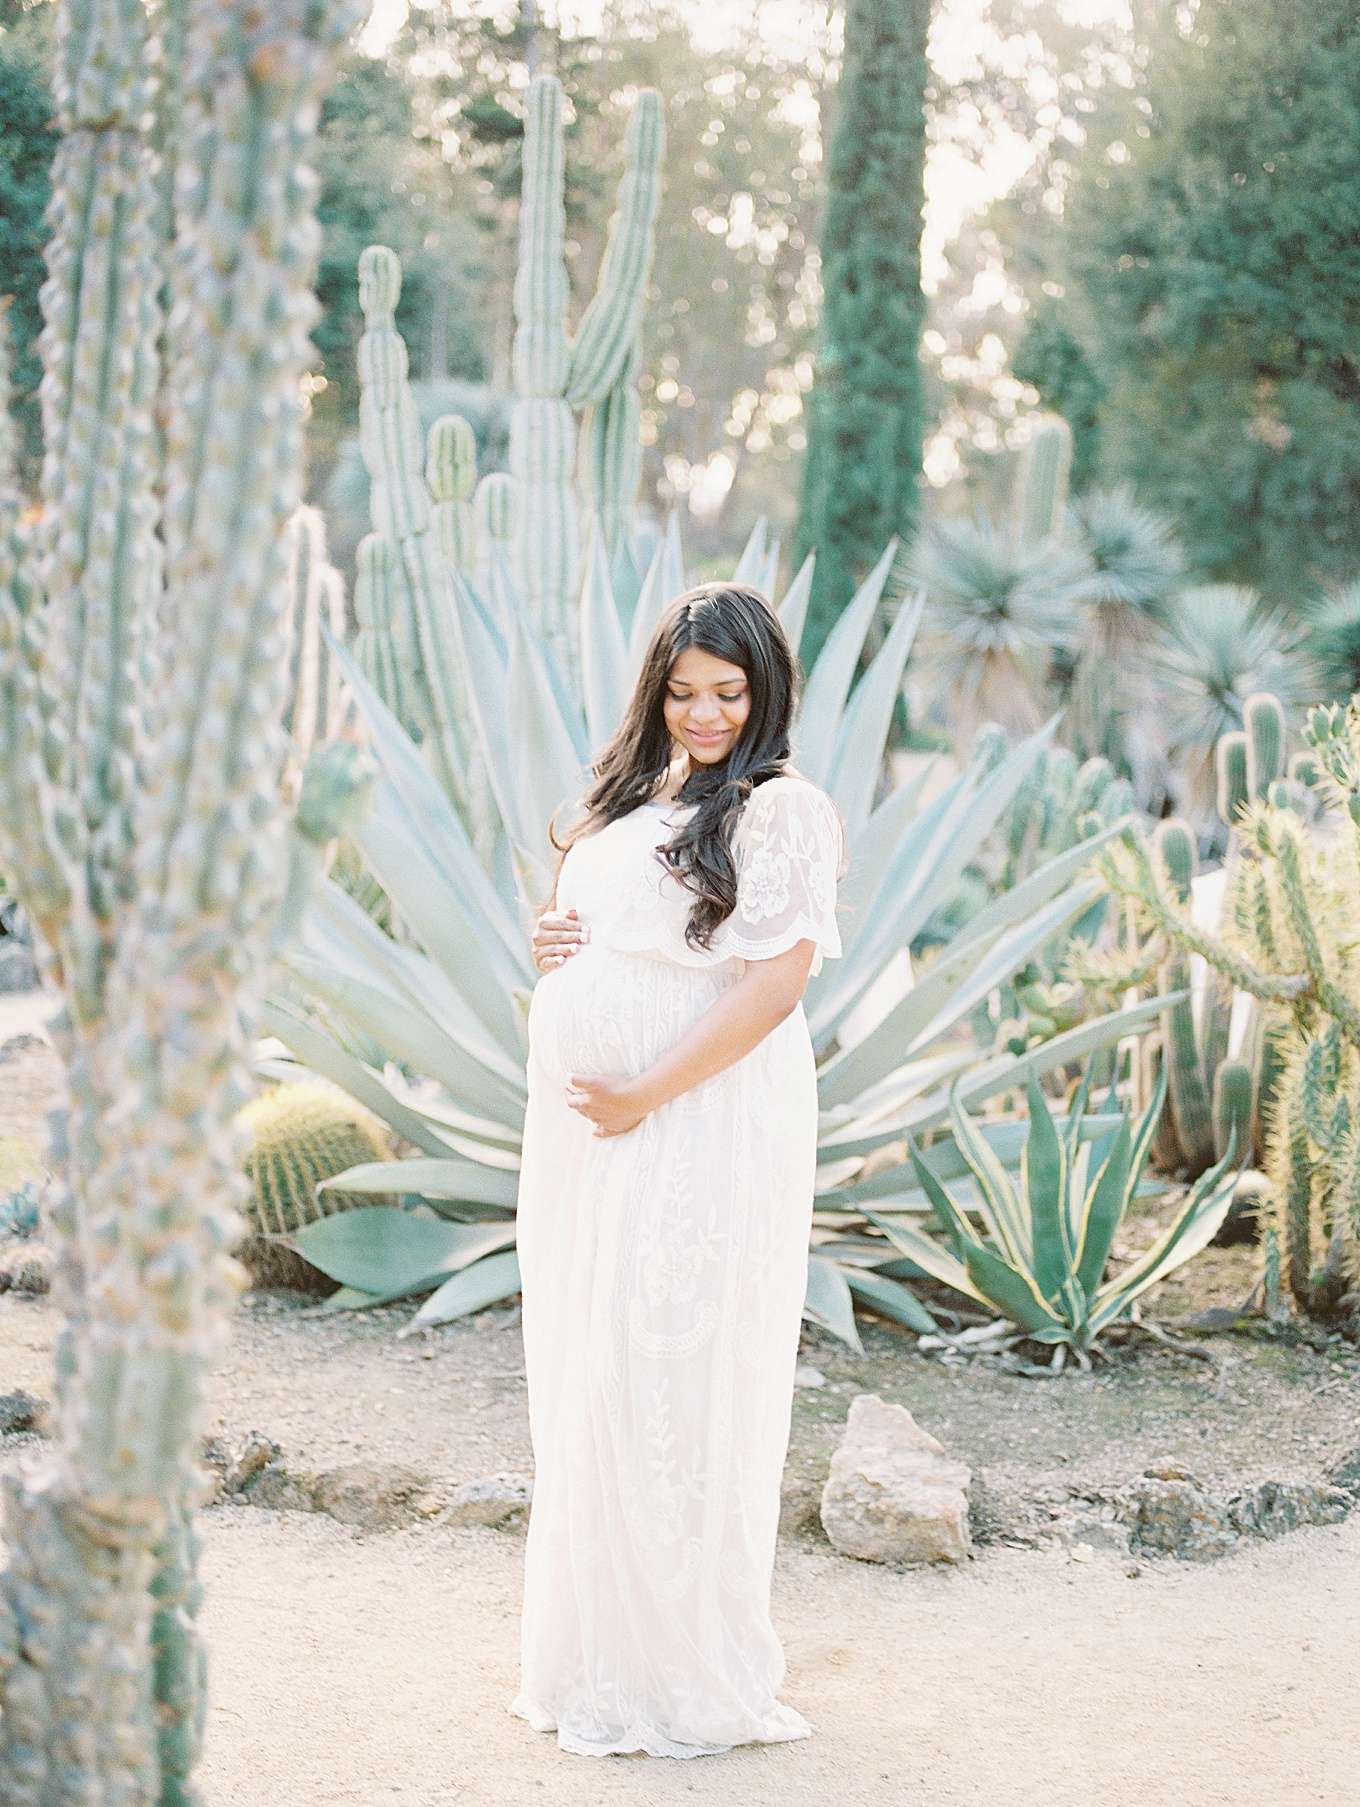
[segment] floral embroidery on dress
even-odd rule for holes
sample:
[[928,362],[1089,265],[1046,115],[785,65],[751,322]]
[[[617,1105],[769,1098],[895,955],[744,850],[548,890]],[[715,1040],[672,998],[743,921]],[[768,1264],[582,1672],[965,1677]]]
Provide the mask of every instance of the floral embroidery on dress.
[[755,921],[772,916],[787,908],[789,899],[790,864],[788,854],[762,845],[753,851],[741,876],[738,901],[740,911],[747,920]]
[[714,944],[747,960],[773,957],[806,938],[817,944],[811,973],[819,972],[823,953],[839,955],[842,949],[835,914],[837,882],[846,867],[846,847],[839,814],[832,799],[809,780],[784,775],[759,786],[745,807],[733,839],[737,868],[737,904],[714,938]]

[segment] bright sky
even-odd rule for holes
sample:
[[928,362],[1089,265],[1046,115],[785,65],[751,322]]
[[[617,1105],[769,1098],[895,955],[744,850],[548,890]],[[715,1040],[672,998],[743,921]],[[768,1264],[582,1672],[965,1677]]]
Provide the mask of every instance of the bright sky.
[[[982,127],[966,149],[950,144],[934,144],[928,157],[922,253],[923,287],[933,293],[947,270],[945,250],[970,214],[984,210],[1023,174],[1033,153],[1027,139],[1005,132],[983,136]],[[749,44],[753,34],[781,56],[810,55],[830,41],[826,0],[672,0],[678,13],[688,16],[696,45],[716,53]],[[1027,82],[1038,110],[1053,97],[1046,89],[1052,80],[1039,61],[1036,41],[1020,36],[1003,42],[988,20],[989,0],[937,0],[930,51],[941,79],[955,82],[978,68],[978,56],[985,50],[989,64]],[[1091,26],[1107,20],[1128,21],[1129,0],[1030,0],[1036,20],[1046,12],[1072,24]],[[719,507],[731,475],[726,453],[719,449],[702,468],[692,469],[681,482],[696,513]],[[540,15],[574,33],[599,29],[603,0],[539,0]],[[375,0],[361,44],[379,55],[404,20],[408,0]],[[933,485],[947,484],[961,468],[957,435],[941,430],[926,447],[925,473]],[[979,307],[1011,304],[1008,279],[1001,269],[982,268],[975,273],[971,302]],[[1005,347],[990,333],[983,339],[980,357],[986,375],[1018,393],[1020,386],[1004,375]],[[519,0],[467,0],[472,9],[512,16]],[[805,125],[815,130],[816,102],[810,85],[805,94]]]
[[[927,173],[926,224],[923,251],[927,287],[939,276],[941,247],[955,235],[963,219],[1003,193],[1024,169],[1028,152],[1024,141],[1010,137],[977,147],[973,159],[947,146],[935,149]],[[719,52],[756,34],[777,51],[791,55],[827,40],[826,0],[675,0],[676,11],[689,17],[696,44]],[[985,22],[988,0],[939,0],[932,50],[942,77],[955,80],[973,66],[981,38],[996,39]],[[1036,0],[1036,13],[1049,8],[1068,21],[1091,24],[1128,15],[1128,0]],[[541,15],[572,31],[598,29],[603,0],[539,0]],[[407,12],[407,0],[375,0],[362,41],[369,51],[379,52],[395,33]],[[1022,42],[1009,55],[1018,74],[1028,59]],[[504,0],[502,12],[512,12],[516,0]]]

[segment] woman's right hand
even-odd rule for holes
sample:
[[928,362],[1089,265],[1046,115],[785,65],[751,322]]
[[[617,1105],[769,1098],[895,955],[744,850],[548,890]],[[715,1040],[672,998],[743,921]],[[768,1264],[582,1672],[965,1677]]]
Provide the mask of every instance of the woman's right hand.
[[543,973],[559,967],[589,939],[589,927],[580,922],[574,907],[564,912],[546,911],[537,919],[531,939],[534,964]]

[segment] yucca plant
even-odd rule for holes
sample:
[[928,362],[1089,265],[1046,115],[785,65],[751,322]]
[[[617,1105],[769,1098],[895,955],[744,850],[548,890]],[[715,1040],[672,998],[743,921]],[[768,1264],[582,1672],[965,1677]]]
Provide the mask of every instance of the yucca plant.
[[1068,533],[1088,554],[1092,571],[1081,592],[1075,664],[1071,675],[1065,724],[1071,742],[1083,756],[1103,756],[1132,778],[1138,797],[1148,799],[1158,781],[1160,737],[1154,717],[1148,679],[1148,650],[1164,625],[1185,563],[1167,518],[1139,504],[1128,486],[1088,492],[1071,502],[1067,514]]
[[[1103,1332],[1121,1320],[1140,1295],[1208,1244],[1226,1215],[1233,1194],[1232,1149],[1195,1183],[1173,1221],[1147,1251],[1116,1276],[1106,1279],[1108,1261],[1135,1194],[1166,1093],[1166,1073],[1138,1123],[1120,1112],[1115,1130],[1089,1141],[1079,1139],[1091,1077],[1089,1066],[1062,1134],[1037,1081],[1028,1080],[1029,1117],[1017,1181],[1012,1178],[963,1106],[959,1085],[951,1087],[949,1111],[955,1140],[975,1184],[983,1231],[977,1230],[913,1142],[912,1164],[944,1230],[948,1243],[892,1217],[866,1212],[889,1244],[931,1276],[1003,1316],[996,1329],[1002,1348],[1026,1339],[1056,1346],[1052,1366],[1059,1371],[1069,1352],[1086,1371]],[[1004,1337],[1006,1324],[1016,1326],[1015,1334]]]
[[926,661],[922,680],[931,693],[946,699],[955,744],[966,746],[984,721],[993,721],[1014,732],[1032,732],[1047,714],[1047,674],[1054,647],[1072,647],[1076,632],[1076,603],[1089,576],[1089,563],[1081,548],[1058,539],[1018,542],[1011,533],[980,515],[935,523],[921,537],[904,565],[908,580],[923,591],[928,600]]
[[979,513],[970,519],[944,520],[926,529],[904,561],[905,574],[927,597],[925,677],[930,689],[947,700],[948,724],[957,746],[967,746],[985,721],[1015,732],[1031,732],[1047,714],[1050,667],[1075,655],[1075,605],[1091,575],[1086,550],[1063,529],[1073,448],[1070,426],[1058,415],[1035,416],[1018,454],[1008,520],[1004,524]]
[[1189,587],[1177,595],[1164,636],[1151,650],[1151,680],[1173,770],[1178,807],[1201,832],[1211,825],[1216,797],[1215,748],[1224,733],[1242,728],[1245,699],[1254,692],[1272,692],[1288,714],[1317,699],[1317,681],[1301,644],[1301,632],[1276,611],[1265,606],[1255,591],[1236,584],[1210,584]]
[[1360,690],[1360,579],[1328,592],[1312,605],[1308,614],[1307,649],[1318,673],[1319,700],[1324,702],[1343,701]]

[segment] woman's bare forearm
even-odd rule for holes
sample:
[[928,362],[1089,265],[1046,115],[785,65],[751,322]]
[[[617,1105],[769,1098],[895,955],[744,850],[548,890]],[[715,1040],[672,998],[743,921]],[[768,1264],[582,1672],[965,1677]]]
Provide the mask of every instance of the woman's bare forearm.
[[798,1006],[803,986],[790,984],[788,975],[771,975],[757,969],[749,972],[723,993],[670,1049],[630,1083],[639,1104],[647,1113],[679,1096],[743,1058]]

